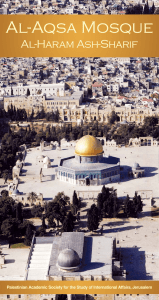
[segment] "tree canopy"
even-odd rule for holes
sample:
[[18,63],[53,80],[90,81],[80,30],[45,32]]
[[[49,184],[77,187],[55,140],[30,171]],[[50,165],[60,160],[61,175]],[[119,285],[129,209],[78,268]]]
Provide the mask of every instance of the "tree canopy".
[[99,223],[99,211],[96,205],[94,204],[93,203],[90,209],[89,209],[87,214],[88,214],[87,226],[90,231],[93,231],[98,229]]
[[98,194],[97,201],[97,206],[99,210],[100,218],[107,217],[111,218],[112,217],[116,217],[116,216],[118,212],[118,206],[117,195],[116,190],[115,190],[111,188],[107,188],[104,186],[103,185],[102,192]]
[[53,225],[54,228],[54,223],[56,219],[57,222],[57,226],[59,226],[59,220],[62,224],[64,220],[66,215],[66,206],[67,202],[69,199],[69,197],[67,196],[62,192],[56,195],[54,199],[47,204],[46,204],[45,208],[45,212],[46,216],[47,217],[49,222],[49,226]]
[[144,9],[143,6],[141,4],[137,4],[133,6],[133,5],[128,6],[126,10],[126,14],[154,14],[155,12],[155,8],[154,1],[151,8],[150,9],[149,5],[148,1],[147,1],[144,6]]
[[136,192],[135,193],[135,194],[132,200],[131,201],[128,195],[127,195],[124,205],[124,211],[125,217],[129,218],[130,217],[136,218],[140,212],[141,212],[143,207],[143,203],[141,199],[141,197],[139,194],[138,196]]
[[74,223],[76,219],[70,211],[65,218],[62,225],[62,230],[65,232],[72,232],[74,228]]
[[14,242],[16,238],[22,237],[26,234],[26,230],[29,225],[31,226],[33,232],[34,228],[34,227],[32,223],[27,220],[23,219],[22,205],[21,203],[17,203],[16,205],[15,201],[12,198],[8,196],[8,191],[3,190],[1,193],[2,197],[0,197],[0,233],[6,237],[9,241],[10,242]]

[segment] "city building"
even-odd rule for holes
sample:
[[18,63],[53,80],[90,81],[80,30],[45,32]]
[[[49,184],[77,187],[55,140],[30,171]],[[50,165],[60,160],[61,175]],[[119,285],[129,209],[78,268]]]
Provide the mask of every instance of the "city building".
[[26,280],[38,280],[65,281],[71,280],[75,281],[88,280],[92,281],[103,280],[125,280],[126,274],[120,264],[119,253],[117,253],[116,245],[116,241],[114,238],[106,236],[85,236],[83,232],[65,232],[60,236],[34,237],[33,239],[27,263],[26,274]]
[[[64,294],[61,295],[62,297],[63,295],[62,299],[67,300],[157,300],[159,299],[159,295],[157,294]],[[5,294],[1,294],[0,296],[0,300],[8,300],[6,299],[15,300],[20,300],[18,299],[27,300],[59,300],[59,296],[61,296],[57,294],[19,294],[13,294],[9,295]]]
[[5,111],[8,111],[9,107],[11,107],[11,105],[17,109],[25,109],[27,113],[31,113],[33,109],[35,113],[37,113],[43,109],[44,109],[45,113],[55,111],[58,109],[61,113],[61,118],[65,121],[69,120],[69,118],[66,118],[65,111],[69,106],[69,108],[73,108],[82,104],[83,95],[83,91],[74,91],[72,94],[59,96],[60,95],[54,95],[56,96],[51,95],[49,96],[42,93],[40,95],[38,94],[31,95],[27,96],[26,95],[10,96],[4,96],[4,107]]
[[120,159],[110,156],[107,157],[103,156],[103,148],[99,140],[92,136],[88,135],[81,138],[77,143],[75,149],[75,156],[67,157],[60,160],[60,164],[58,168],[59,178],[61,181],[65,181],[69,183],[80,185],[101,185],[112,182],[120,180]]
[[144,146],[158,146],[159,144],[159,142],[157,140],[150,136],[146,137],[132,138],[130,138],[129,142],[129,146],[136,146],[134,147],[139,146],[137,147]]
[[47,96],[58,95],[61,97],[62,96],[64,96],[65,83],[44,84],[40,84],[24,85],[19,83],[19,85],[4,87],[0,88],[0,94],[3,95],[11,95],[16,96],[29,95],[46,94]]

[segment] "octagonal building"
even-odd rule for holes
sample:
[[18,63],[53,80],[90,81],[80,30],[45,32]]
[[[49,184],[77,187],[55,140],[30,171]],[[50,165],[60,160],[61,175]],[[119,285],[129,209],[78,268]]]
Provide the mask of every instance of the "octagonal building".
[[104,151],[100,141],[96,138],[90,135],[86,135],[81,138],[77,143],[75,149],[75,156],[68,157],[61,159],[58,169],[59,179],[66,182],[79,185],[101,185],[113,182],[120,181],[120,159],[115,157],[109,156],[107,157],[103,156]]

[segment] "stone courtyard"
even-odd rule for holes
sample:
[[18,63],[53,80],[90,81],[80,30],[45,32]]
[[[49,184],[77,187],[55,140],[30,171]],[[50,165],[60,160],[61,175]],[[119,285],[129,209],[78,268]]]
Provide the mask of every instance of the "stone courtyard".
[[[56,175],[60,159],[74,155],[74,147],[67,148],[59,150],[51,150],[47,147],[41,152],[40,148],[35,149],[33,148],[28,150],[25,162],[20,179],[21,182],[18,187],[19,191],[25,193],[31,192],[42,193],[45,201],[52,199],[58,192],[65,191],[65,195],[66,194],[71,197],[73,193],[73,190],[93,192],[94,191],[101,191],[101,186],[79,186],[75,185],[65,182],[61,182],[57,179]],[[141,167],[145,169],[145,177],[134,179],[123,178],[120,182],[107,184],[108,188],[113,186],[116,189],[120,198],[128,193],[131,198],[134,195],[135,191],[142,190],[153,190],[153,197],[156,201],[159,199],[158,192],[158,188],[159,176],[158,172],[159,156],[159,152],[158,147],[144,147],[138,147],[104,148],[104,152],[106,156],[110,155],[115,156],[120,158],[120,165],[126,170],[128,166],[133,166],[134,162],[139,163]],[[43,167],[43,175],[42,182],[40,182],[40,173],[41,165],[37,163],[36,157],[41,154],[50,158],[51,162],[51,168],[45,169]],[[3,181],[1,178],[0,181],[1,189],[4,189]]]
[[[158,147],[133,147],[109,148],[104,147],[104,152],[106,156],[110,155],[115,156],[120,158],[120,165],[126,170],[128,166],[131,167],[135,162],[140,164],[141,167],[145,169],[145,177],[134,179],[125,177],[119,182],[105,185],[117,189],[117,197],[124,197],[128,194],[132,198],[137,190],[140,194],[144,203],[143,211],[140,215],[138,219],[105,219],[100,223],[99,230],[99,235],[101,225],[103,225],[103,235],[108,236],[116,237],[118,248],[121,247],[121,253],[123,266],[127,271],[127,280],[159,280],[159,256],[158,252],[159,240],[159,236],[158,225],[159,221],[158,216],[154,217],[151,216],[151,197],[153,197],[156,207],[159,207],[159,198],[158,191],[159,177],[158,170],[159,158]],[[97,194],[101,191],[102,186],[79,186],[64,182],[60,182],[57,178],[57,169],[60,159],[69,156],[74,155],[74,147],[66,148],[59,150],[51,150],[47,147],[41,152],[40,148],[34,149],[28,149],[27,155],[18,187],[19,192],[27,193],[31,192],[42,193],[44,201],[50,201],[57,193],[62,191],[72,199],[74,189],[78,191],[79,195],[86,204],[80,211],[81,219],[79,225],[84,231],[86,228],[86,212],[95,199]],[[17,249],[7,249],[5,244],[3,253],[8,255],[8,258],[13,260],[5,265],[5,269],[0,269],[0,281],[10,277],[13,269],[17,269],[18,276],[18,267],[23,278],[25,266],[27,259],[27,254],[23,254],[23,265],[19,259],[19,255],[23,250]],[[43,169],[43,173],[42,182],[40,182],[40,165],[38,165],[36,160],[37,156],[41,154],[50,158],[51,164],[51,168]],[[0,189],[7,189],[7,185],[2,183],[5,182],[0,178]],[[25,249],[26,252],[29,253],[29,249]],[[86,235],[91,235],[87,231]]]

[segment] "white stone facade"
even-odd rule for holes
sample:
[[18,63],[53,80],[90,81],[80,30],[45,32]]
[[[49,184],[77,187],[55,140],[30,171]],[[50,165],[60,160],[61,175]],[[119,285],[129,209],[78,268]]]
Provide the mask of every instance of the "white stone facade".
[[0,88],[0,95],[5,95],[22,96],[27,95],[28,89],[31,95],[45,94],[48,96],[53,96],[53,95],[57,96],[57,95],[61,97],[64,96],[65,84],[63,83],[58,83],[56,84],[41,84],[27,85],[23,86],[23,84],[18,85],[14,86],[11,86]]

